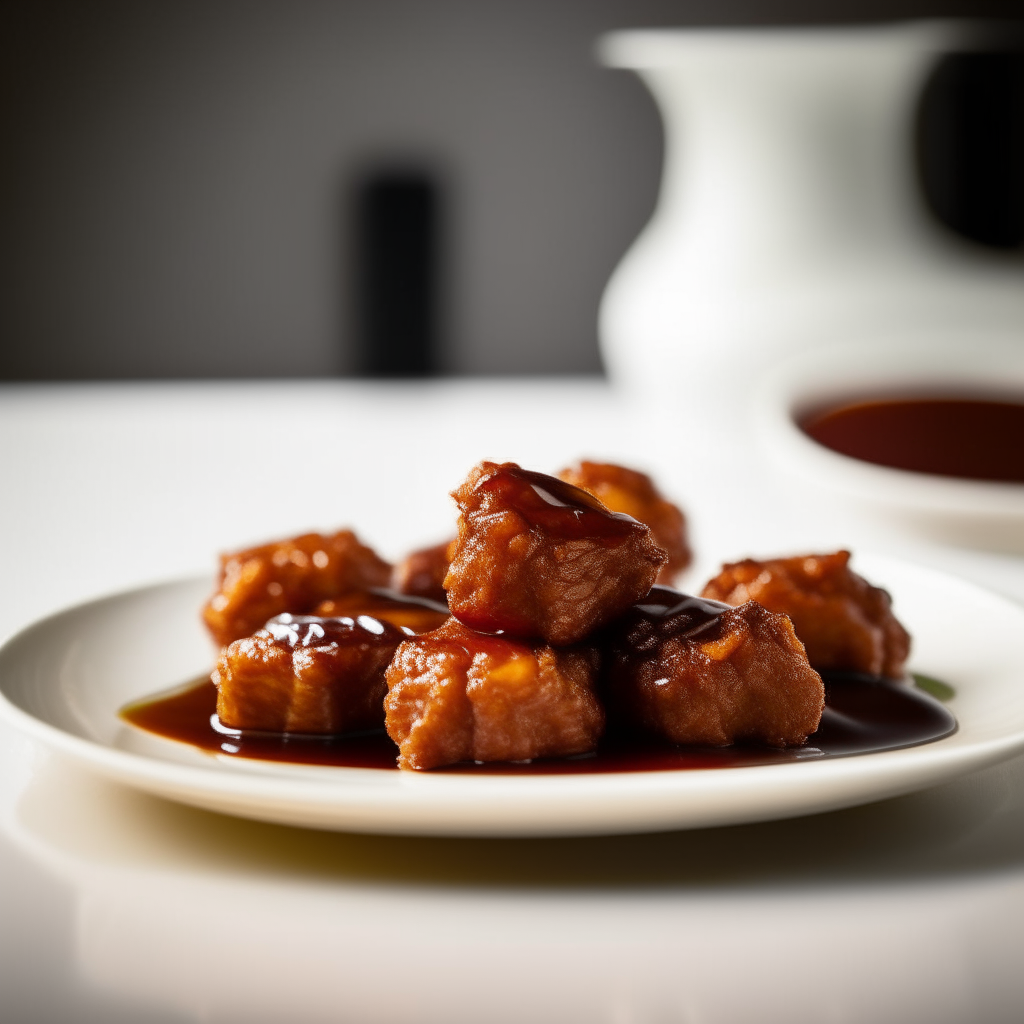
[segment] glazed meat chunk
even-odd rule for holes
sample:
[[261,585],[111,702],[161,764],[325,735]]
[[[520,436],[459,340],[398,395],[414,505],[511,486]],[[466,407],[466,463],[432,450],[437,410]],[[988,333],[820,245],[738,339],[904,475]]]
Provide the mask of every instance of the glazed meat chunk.
[[570,645],[611,620],[647,592],[668,556],[655,542],[648,527],[631,517],[610,511],[589,493],[553,477],[521,469],[516,463],[480,463],[453,496],[460,510],[457,541],[445,583],[451,613],[470,628],[490,633],[504,632],[522,638],[539,638],[553,645]]
[[450,540],[441,544],[412,552],[401,562],[395,566],[392,576],[392,588],[401,593],[442,602],[446,601],[444,582],[450,563],[454,541]]
[[616,464],[582,461],[577,465],[563,470],[559,475],[561,479],[594,495],[611,511],[629,515],[650,527],[655,541],[667,551],[668,561],[660,571],[656,582],[668,585],[690,564],[692,557],[687,537],[686,520],[680,509],[661,495],[648,475]]
[[221,556],[219,587],[203,609],[203,618],[216,642],[222,646],[252,634],[272,617],[284,612],[304,615],[322,601],[352,590],[388,586],[391,568],[369,548],[361,544],[351,531],[343,530],[329,536],[313,533]]
[[325,618],[284,614],[270,620],[265,628],[248,637],[234,641],[222,651],[212,678],[217,690],[217,714],[222,724],[230,728],[296,733],[333,734],[383,725],[383,699],[386,692],[385,671],[398,645],[411,633],[372,616]]
[[817,729],[824,707],[824,688],[820,676],[812,669],[787,617],[750,602],[738,608],[689,596],[665,587],[655,587],[644,601],[634,606],[608,630],[602,644],[609,719],[641,726],[676,743],[724,746],[745,740],[780,747],[800,745]]
[[383,589],[376,589],[369,591],[352,591],[339,597],[324,601],[314,609],[315,616],[328,617],[369,615],[398,627],[405,627],[415,634],[423,633],[436,629],[451,617],[447,605],[424,598],[412,597]]
[[593,750],[604,726],[604,712],[594,693],[597,659],[592,647],[560,649],[511,641],[500,637],[481,635],[452,619],[442,628],[403,642],[387,670],[386,731],[400,748],[399,768],[427,769],[461,761],[503,761],[566,756]]
[[813,666],[820,670],[846,670],[900,679],[910,648],[910,636],[892,613],[890,595],[849,570],[850,552],[840,551],[831,554],[802,556],[761,561],[750,559],[728,565],[704,587],[703,596],[735,605],[752,600],[773,611],[788,614]]

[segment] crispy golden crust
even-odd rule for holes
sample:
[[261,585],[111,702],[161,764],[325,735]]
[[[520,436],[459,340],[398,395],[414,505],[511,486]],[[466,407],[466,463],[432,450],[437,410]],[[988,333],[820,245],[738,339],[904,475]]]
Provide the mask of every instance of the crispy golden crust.
[[850,552],[840,551],[831,554],[811,555],[761,561],[750,559],[728,565],[704,587],[703,596],[736,605],[752,599],[768,609],[788,615],[805,647],[811,664],[821,670],[847,670],[900,679],[910,650],[910,636],[891,612],[891,600],[887,592],[872,585],[849,569]]
[[688,542],[686,520],[681,510],[659,493],[649,475],[616,464],[600,463],[585,460],[558,473],[561,479],[594,495],[611,511],[626,514],[649,526],[655,541],[668,553],[668,561],[660,570],[656,583],[669,585],[691,563],[692,555]]
[[252,636],[234,641],[222,650],[212,677],[218,691],[217,713],[221,723],[230,728],[299,733],[330,734],[382,726],[385,671],[398,645],[409,635],[406,631],[370,616],[335,618],[283,615],[271,620]]
[[526,471],[514,463],[497,464],[485,462],[477,466],[453,496],[459,508],[458,537],[445,583],[451,613],[471,628],[490,633],[503,631],[517,637],[542,639],[553,645],[571,645],[612,619],[649,590],[667,557],[645,525],[625,515],[610,512],[592,495],[552,477]]
[[698,615],[691,609],[664,615],[632,611],[610,629],[605,652],[609,720],[631,722],[677,743],[723,746],[742,741],[755,741],[778,747],[800,745],[817,729],[824,706],[824,688],[820,676],[811,668],[789,620],[752,602],[740,606]]
[[388,692],[385,702],[387,733],[400,747],[399,766],[408,769],[427,769],[466,760],[499,761],[566,756],[593,750],[603,729],[604,713],[593,691],[597,665],[595,652],[588,648],[555,649],[545,645],[530,645],[478,634],[452,619],[442,628],[406,641],[398,649],[386,673]]
[[391,585],[393,589],[401,593],[442,602],[447,600],[444,583],[455,545],[454,539],[440,544],[413,552],[394,567]]
[[274,616],[286,612],[303,615],[321,602],[349,591],[388,586],[391,567],[366,546],[362,545],[350,530],[342,530],[332,535],[308,534],[222,556],[218,588],[203,610],[203,618],[216,642],[222,646],[252,634]]

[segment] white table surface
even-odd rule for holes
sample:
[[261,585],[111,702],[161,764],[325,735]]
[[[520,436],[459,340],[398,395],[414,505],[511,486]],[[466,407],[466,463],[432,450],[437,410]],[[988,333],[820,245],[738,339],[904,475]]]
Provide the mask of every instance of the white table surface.
[[[314,832],[253,823],[178,806],[90,777],[5,729],[0,731],[0,1022],[530,1021],[665,1024],[1018,1021],[1024,1013],[1024,758],[919,794],[842,812],[754,826],[646,836],[556,840],[422,840]],[[723,557],[864,544],[959,574],[1024,601],[1024,559],[943,548],[833,520],[800,504],[772,474],[743,463],[716,464],[714,432],[694,443],[594,381],[464,382],[419,385],[342,383],[0,387],[0,636],[62,606],[149,581],[210,571],[217,551],[303,530],[351,525],[386,557],[447,536],[453,516],[445,494],[479,458],[511,459],[547,471],[586,455],[645,466],[687,506],[700,559],[690,579],[694,586]]]

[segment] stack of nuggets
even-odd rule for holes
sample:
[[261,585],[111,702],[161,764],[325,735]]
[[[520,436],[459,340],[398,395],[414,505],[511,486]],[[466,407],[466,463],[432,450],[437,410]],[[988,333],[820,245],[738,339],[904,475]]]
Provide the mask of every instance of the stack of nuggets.
[[[666,551],[668,559],[659,572],[657,583],[671,585],[678,574],[688,567],[692,559],[688,541],[686,520],[681,510],[659,492],[648,475],[621,465],[584,460],[559,472],[558,478],[593,495],[610,511],[627,515],[650,527],[654,541]],[[400,593],[443,601],[447,600],[444,582],[458,542],[453,539],[431,547],[415,551],[394,567],[391,586]]]
[[[216,674],[219,716],[226,726],[289,732],[336,733],[385,723],[403,768],[427,769],[464,761],[516,761],[576,755],[594,750],[607,725],[642,729],[677,743],[724,745],[747,740],[781,747],[801,744],[817,728],[824,704],[824,687],[784,609],[737,599],[739,583],[723,594],[729,603],[693,598],[654,583],[671,563],[689,558],[684,519],[668,513],[647,476],[590,462],[562,475],[585,481],[587,489],[507,463],[483,462],[453,494],[459,511],[457,539],[412,556],[395,571],[355,541],[351,566],[338,571],[335,594],[308,584],[289,583],[317,618],[283,614],[254,635],[225,647]],[[442,568],[447,604],[349,584],[381,575],[434,594]],[[650,526],[622,512],[613,512],[594,496],[604,486],[620,507],[630,502],[661,523],[671,556]],[[235,621],[246,621],[267,605],[261,594],[251,610],[228,594]],[[867,593],[876,606],[875,589],[851,574],[845,590]],[[889,637],[902,628],[877,615],[874,625]],[[253,551],[225,559],[226,567],[252,561]],[[897,664],[898,646],[882,667]],[[708,586],[725,587],[725,575]]]
[[649,528],[627,516],[611,512],[587,492],[552,477],[524,470],[514,463],[483,463],[476,467],[453,496],[460,511],[458,533],[445,582],[453,620],[440,629],[402,643],[388,671],[387,731],[399,747],[399,765],[409,768],[429,768],[462,760],[522,760],[573,755],[593,750],[604,729],[605,715],[597,694],[599,655],[595,645],[582,642],[648,592],[667,556],[652,540]]

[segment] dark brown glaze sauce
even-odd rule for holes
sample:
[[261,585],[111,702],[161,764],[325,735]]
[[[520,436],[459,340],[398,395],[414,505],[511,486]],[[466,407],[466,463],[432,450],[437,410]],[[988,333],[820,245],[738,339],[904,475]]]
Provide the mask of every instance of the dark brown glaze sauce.
[[[596,753],[563,759],[517,763],[459,764],[434,771],[476,774],[546,775],[729,768],[856,755],[923,744],[954,733],[957,721],[939,702],[908,684],[843,673],[822,673],[826,684],[826,706],[819,729],[804,746],[782,750],[752,745],[721,748],[682,747],[645,735],[625,734],[604,736]],[[125,721],[166,738],[186,742],[208,752],[256,759],[316,765],[396,770],[397,748],[383,731],[328,738],[254,734],[228,735],[215,729],[211,721],[216,709],[216,689],[208,679],[180,691],[128,706],[120,712]]]
[[503,503],[523,517],[526,522],[542,529],[549,535],[565,539],[582,538],[599,541],[616,541],[637,530],[647,529],[630,516],[612,512],[588,492],[554,477],[520,468],[504,465],[479,481],[473,490],[479,492],[495,492],[500,494]]
[[322,602],[315,608],[314,615],[321,617],[355,617],[367,615],[389,623],[397,627],[407,627],[417,634],[438,628],[451,616],[447,606],[443,602],[421,596],[401,594],[384,588],[373,588],[366,591],[353,591]]
[[722,613],[729,611],[732,606],[718,601],[686,594],[671,587],[656,584],[646,597],[637,602],[623,613],[618,625],[626,625],[644,619],[665,623],[673,623],[674,634],[692,638],[697,637],[718,620]]
[[897,400],[865,400],[827,409],[805,416],[798,422],[802,430],[820,444],[844,455],[891,468],[964,479],[1024,483],[1024,402],[969,399],[916,398]]

